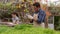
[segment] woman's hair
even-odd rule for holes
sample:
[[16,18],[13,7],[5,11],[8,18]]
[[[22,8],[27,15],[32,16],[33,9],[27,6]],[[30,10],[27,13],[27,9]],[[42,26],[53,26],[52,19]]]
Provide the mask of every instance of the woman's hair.
[[12,14],[17,16],[19,15],[15,12],[12,13]]

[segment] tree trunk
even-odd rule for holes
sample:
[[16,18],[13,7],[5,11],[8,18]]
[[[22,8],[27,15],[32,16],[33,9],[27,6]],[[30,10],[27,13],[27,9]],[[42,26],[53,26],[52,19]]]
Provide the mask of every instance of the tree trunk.
[[46,15],[45,24],[45,28],[48,28],[48,17]]

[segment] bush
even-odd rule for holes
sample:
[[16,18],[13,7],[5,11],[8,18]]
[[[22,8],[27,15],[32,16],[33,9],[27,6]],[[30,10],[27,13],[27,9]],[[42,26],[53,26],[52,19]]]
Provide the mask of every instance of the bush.
[[32,27],[32,25],[26,24],[20,24],[22,25],[18,25],[14,27],[4,27],[6,26],[0,27],[0,34],[60,34],[60,32],[49,29],[42,28],[38,27]]
[[26,29],[27,28],[31,28],[32,27],[31,23],[30,25],[26,24],[19,24],[21,25],[16,25],[14,28],[18,30]]
[[0,18],[10,18],[11,16],[10,17],[11,13],[17,8],[14,6],[13,7],[11,2],[9,3],[5,3],[7,4],[0,3]]
[[55,24],[54,22],[55,28],[56,30],[60,30],[60,16],[55,16],[55,21],[54,19]]

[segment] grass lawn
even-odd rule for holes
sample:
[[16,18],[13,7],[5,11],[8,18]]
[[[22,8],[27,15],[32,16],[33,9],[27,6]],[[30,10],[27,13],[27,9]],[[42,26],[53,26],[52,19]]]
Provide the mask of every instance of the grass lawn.
[[0,27],[0,34],[60,34],[60,32],[59,31],[55,31],[50,29],[46,29],[38,27],[33,27],[32,25],[28,24],[20,24],[22,25],[17,25],[14,27],[1,26]]

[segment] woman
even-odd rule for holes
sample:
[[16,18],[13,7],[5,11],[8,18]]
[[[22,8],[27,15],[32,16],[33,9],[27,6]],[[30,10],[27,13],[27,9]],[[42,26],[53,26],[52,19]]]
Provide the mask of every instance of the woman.
[[15,24],[19,24],[19,16],[18,18],[17,13],[13,12],[15,13],[12,13],[12,22]]

